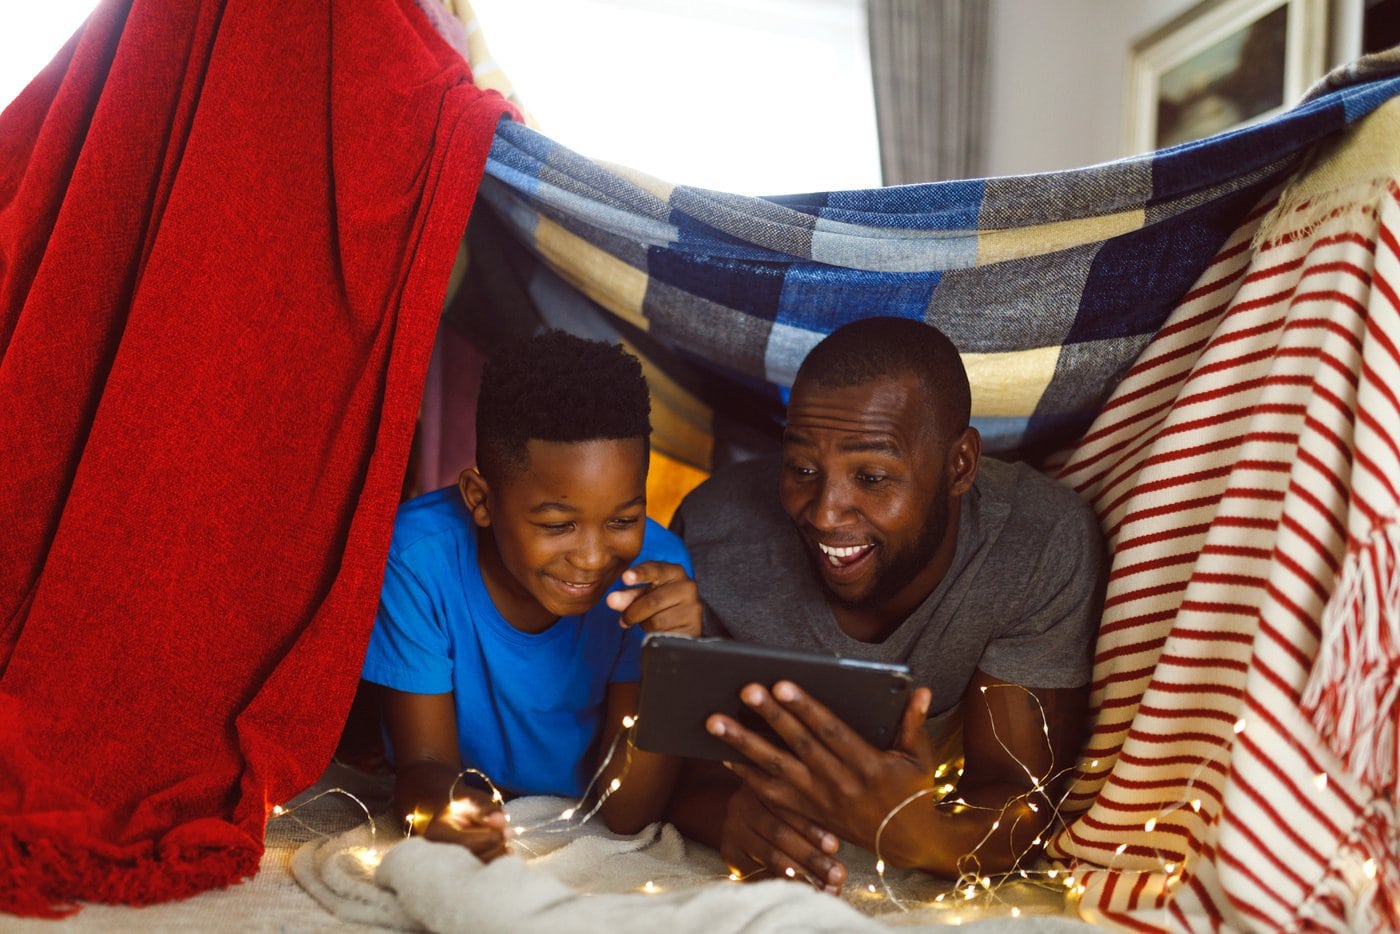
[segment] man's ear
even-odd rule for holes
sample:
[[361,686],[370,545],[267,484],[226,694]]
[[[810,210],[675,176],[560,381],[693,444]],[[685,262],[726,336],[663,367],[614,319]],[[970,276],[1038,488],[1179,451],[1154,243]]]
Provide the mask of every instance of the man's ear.
[[490,486],[476,468],[469,468],[460,473],[458,486],[465,504],[474,522],[478,527],[485,528],[491,525],[489,502]]
[[975,428],[968,426],[954,442],[951,448],[949,464],[949,491],[951,496],[962,496],[970,490],[975,480],[980,462],[981,452],[980,434]]

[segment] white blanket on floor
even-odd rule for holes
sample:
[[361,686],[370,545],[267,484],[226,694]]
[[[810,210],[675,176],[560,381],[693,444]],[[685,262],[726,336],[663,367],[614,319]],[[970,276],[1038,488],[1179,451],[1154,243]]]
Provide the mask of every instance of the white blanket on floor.
[[924,874],[887,871],[885,881],[906,911],[887,895],[869,853],[848,848],[841,853],[852,877],[841,900],[784,879],[738,885],[729,880],[726,866],[714,850],[688,842],[669,824],[655,824],[635,836],[612,835],[595,820],[581,826],[560,821],[540,826],[570,806],[565,799],[536,797],[513,800],[507,808],[514,826],[528,829],[513,843],[515,854],[484,865],[463,848],[419,839],[404,840],[393,828],[365,826],[303,845],[293,857],[292,870],[299,883],[340,919],[401,929],[440,932],[625,932],[663,930],[668,934],[715,934],[790,930],[855,932],[975,922],[987,929],[1014,922],[1017,933],[1074,931],[1086,925],[1063,915],[1063,894],[1056,888],[1022,882],[997,884],[969,899]]

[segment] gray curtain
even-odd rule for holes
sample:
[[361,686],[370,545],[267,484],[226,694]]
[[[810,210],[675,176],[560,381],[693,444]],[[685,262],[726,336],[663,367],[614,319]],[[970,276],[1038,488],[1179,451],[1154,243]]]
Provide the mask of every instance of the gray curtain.
[[985,173],[984,153],[989,4],[984,0],[867,0],[868,26],[883,179],[887,185],[979,177]]

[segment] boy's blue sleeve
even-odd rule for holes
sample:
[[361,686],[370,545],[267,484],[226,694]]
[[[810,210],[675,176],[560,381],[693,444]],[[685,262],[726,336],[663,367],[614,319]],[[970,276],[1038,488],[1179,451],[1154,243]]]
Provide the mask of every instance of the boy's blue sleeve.
[[448,693],[453,689],[450,644],[430,594],[417,577],[391,552],[387,563],[381,598],[362,673],[365,680],[406,692],[428,694]]

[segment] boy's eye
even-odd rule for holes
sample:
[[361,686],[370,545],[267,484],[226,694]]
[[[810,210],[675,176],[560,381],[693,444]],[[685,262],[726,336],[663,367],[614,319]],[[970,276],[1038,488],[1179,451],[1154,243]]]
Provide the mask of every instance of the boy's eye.
[[574,527],[572,523],[566,522],[564,523],[548,523],[540,524],[540,528],[551,533],[564,533],[569,531]]
[[633,527],[639,522],[639,517],[618,517],[611,520],[610,524],[613,528],[620,529],[625,529]]

